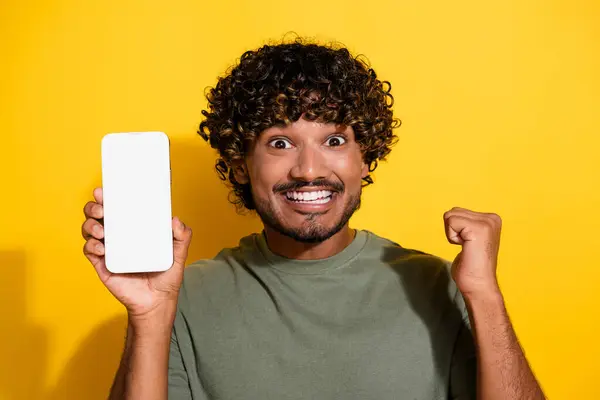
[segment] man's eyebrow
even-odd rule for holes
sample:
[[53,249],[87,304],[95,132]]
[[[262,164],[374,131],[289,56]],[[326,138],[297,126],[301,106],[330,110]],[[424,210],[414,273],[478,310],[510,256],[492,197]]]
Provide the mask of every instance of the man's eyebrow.
[[[283,132],[279,131],[284,129],[288,126],[284,123],[277,123],[272,125],[260,132],[261,133],[257,136],[264,136],[265,133],[270,135],[275,134],[281,134],[285,132]],[[276,132],[268,132],[274,130],[272,129],[279,130]]]

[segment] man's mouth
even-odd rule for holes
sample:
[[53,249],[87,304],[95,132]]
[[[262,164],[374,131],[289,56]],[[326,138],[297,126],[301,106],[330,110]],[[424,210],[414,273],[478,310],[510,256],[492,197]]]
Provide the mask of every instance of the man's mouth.
[[290,191],[284,192],[285,197],[290,201],[300,204],[325,204],[331,201],[334,192],[327,190],[316,190],[311,191]]

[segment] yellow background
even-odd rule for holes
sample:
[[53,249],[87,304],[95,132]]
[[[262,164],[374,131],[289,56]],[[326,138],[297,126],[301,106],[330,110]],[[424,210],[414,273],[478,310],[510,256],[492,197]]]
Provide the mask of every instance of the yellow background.
[[458,249],[445,242],[441,213],[455,205],[498,213],[505,219],[499,275],[516,330],[539,379],[551,399],[600,399],[599,291],[600,163],[600,4],[594,0],[518,1],[417,1],[399,0],[291,2],[280,1],[66,1],[3,0],[0,4],[0,172],[0,399],[104,399],[121,352],[125,320],[123,309],[103,287],[82,255],[82,208],[100,181],[100,139],[107,131],[164,130],[172,139],[174,211],[196,230],[190,260],[214,255],[221,247],[237,244],[238,237],[260,227],[255,217],[238,217],[226,200],[227,192],[213,172],[214,153],[195,133],[205,103],[203,92],[242,52],[293,31],[325,41],[336,40],[369,58],[381,77],[392,81],[396,115],[404,121],[397,147],[377,172],[375,185],[367,189],[353,226],[366,228],[411,247],[452,258]]

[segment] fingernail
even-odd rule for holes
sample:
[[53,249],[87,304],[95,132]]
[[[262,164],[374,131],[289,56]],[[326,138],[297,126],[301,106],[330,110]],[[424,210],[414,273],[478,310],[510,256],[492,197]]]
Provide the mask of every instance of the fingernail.
[[96,244],[96,249],[98,252],[102,252],[103,250],[103,246],[102,244],[98,244],[97,246]]

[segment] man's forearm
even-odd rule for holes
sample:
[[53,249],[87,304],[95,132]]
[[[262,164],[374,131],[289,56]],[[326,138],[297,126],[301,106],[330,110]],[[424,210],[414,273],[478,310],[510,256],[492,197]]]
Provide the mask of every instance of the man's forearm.
[[168,393],[168,384],[167,379],[170,341],[175,309],[163,310],[155,317],[142,320],[129,318],[125,348],[108,400],[166,400]]
[[501,294],[498,292],[465,299],[468,307],[477,347],[478,359],[478,400],[543,400],[545,397],[531,369],[517,338],[511,323]]

